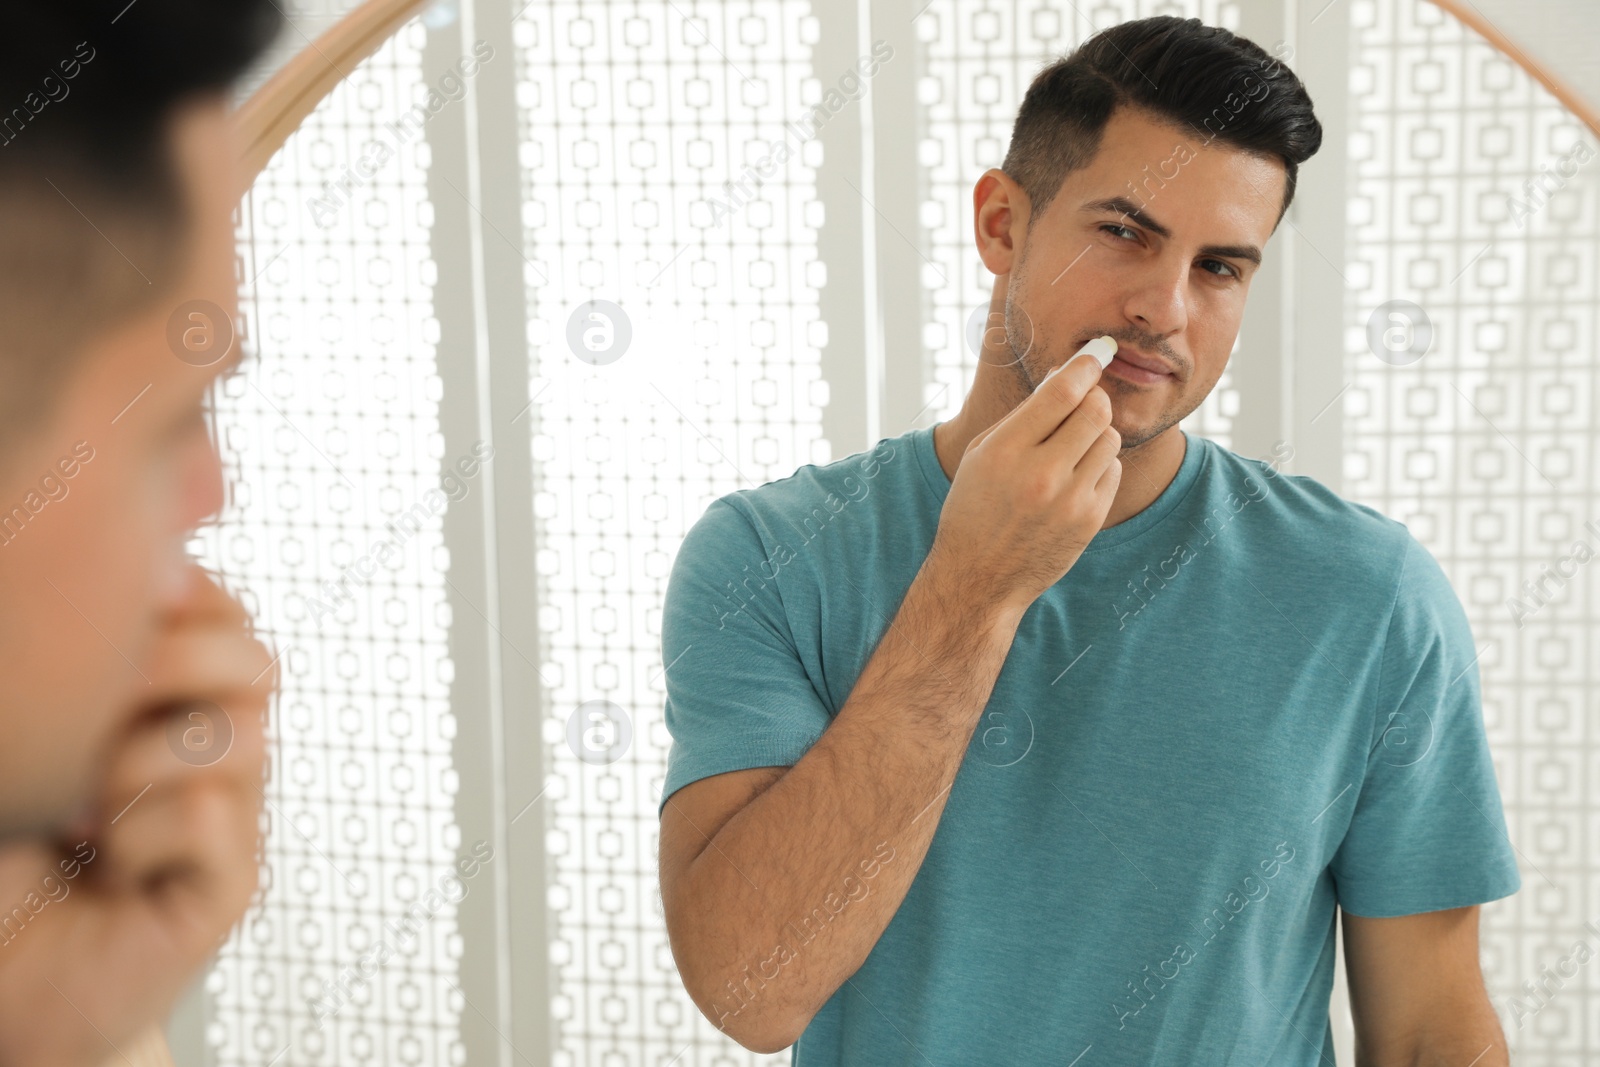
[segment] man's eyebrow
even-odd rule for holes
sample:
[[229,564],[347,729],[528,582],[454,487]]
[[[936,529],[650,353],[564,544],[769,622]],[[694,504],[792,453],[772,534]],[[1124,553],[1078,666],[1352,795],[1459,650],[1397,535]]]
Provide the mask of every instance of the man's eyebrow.
[[[1080,209],[1083,213],[1116,212],[1155,234],[1164,238],[1172,236],[1170,230],[1144,212],[1138,204],[1126,197],[1115,196],[1084,203]],[[1206,245],[1199,250],[1201,254],[1218,257],[1244,259],[1259,267],[1262,259],[1261,250],[1253,245]]]

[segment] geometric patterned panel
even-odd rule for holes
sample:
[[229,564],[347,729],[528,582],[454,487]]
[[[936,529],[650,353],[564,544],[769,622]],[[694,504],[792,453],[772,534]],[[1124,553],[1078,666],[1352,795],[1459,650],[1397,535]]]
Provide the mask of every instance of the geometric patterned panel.
[[767,0],[737,5],[681,0],[642,0],[625,4],[553,2],[528,5],[515,23],[524,190],[523,246],[529,310],[530,387],[537,564],[543,663],[547,789],[529,815],[546,821],[553,1042],[556,1067],[784,1063],[788,1055],[757,1056],[717,1032],[684,992],[670,950],[659,893],[657,810],[670,740],[662,716],[665,670],[660,657],[660,608],[671,566],[685,533],[717,496],[791,475],[800,465],[832,459],[820,422],[829,393],[820,376],[819,290],[825,279],[815,237],[822,220],[814,175],[821,158],[810,111],[841,73],[812,69],[819,28],[807,0]]
[[270,716],[271,762],[265,809],[265,862],[258,897],[206,979],[214,1009],[207,1036],[220,1065],[462,1064],[456,903],[475,883],[457,870],[457,855],[485,857],[455,826],[447,591],[440,522],[447,507],[474,490],[475,456],[443,456],[439,403],[425,134],[411,107],[423,93],[420,58],[427,31],[413,22],[349,74],[275,157],[240,207],[238,269],[246,363],[220,390],[214,417],[227,470],[228,502],[220,522],[197,539],[199,556],[224,574],[281,653],[281,687]]
[[1573,953],[1578,941],[1600,955],[1600,936],[1583,925],[1600,915],[1600,729],[1600,672],[1596,556],[1600,556],[1595,358],[1600,310],[1600,181],[1594,135],[1512,61],[1423,0],[1356,0],[1351,12],[1348,250],[1344,490],[1407,525],[1439,558],[1468,612],[1478,646],[1485,721],[1523,878],[1522,892],[1482,909],[1485,977],[1517,1063],[1559,1065],[1600,1061],[1600,983]]
[[[932,414],[924,426],[954,417],[970,389],[977,367],[976,339],[986,327],[994,281],[974,246],[972,189],[978,175],[1002,165],[1021,100],[1038,71],[1100,30],[1130,20],[1164,13],[1197,18],[1238,32],[1238,0],[1187,0],[1181,3],[1128,0],[1077,5],[1044,0],[934,0],[915,20],[924,66],[918,94],[922,106],[918,164],[923,177],[920,220],[932,255],[922,272],[925,367],[924,400]],[[1182,429],[1229,447],[1238,401],[1230,363],[1217,384],[1195,412],[1180,423]]]

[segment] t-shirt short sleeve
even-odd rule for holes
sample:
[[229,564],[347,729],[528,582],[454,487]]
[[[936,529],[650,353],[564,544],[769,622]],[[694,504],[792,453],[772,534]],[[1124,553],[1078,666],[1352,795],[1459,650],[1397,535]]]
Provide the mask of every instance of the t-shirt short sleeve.
[[1329,866],[1342,909],[1363,917],[1389,917],[1485,903],[1515,893],[1522,885],[1508,834],[1482,717],[1476,643],[1458,598],[1434,556],[1407,531],[1405,555],[1381,659],[1372,747],[1350,825]]
[[779,586],[805,581],[806,571],[793,565],[780,567],[744,511],[724,497],[714,501],[686,535],[672,567],[664,599],[661,629],[665,685],[664,717],[671,739],[658,816],[673,792],[703,777],[756,767],[791,766],[817,741],[832,719],[799,654]]

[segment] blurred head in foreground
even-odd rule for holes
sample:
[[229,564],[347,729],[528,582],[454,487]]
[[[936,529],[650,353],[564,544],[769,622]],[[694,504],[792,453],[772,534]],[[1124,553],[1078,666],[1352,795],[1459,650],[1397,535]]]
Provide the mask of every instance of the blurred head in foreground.
[[181,590],[183,547],[192,530],[223,503],[220,462],[205,419],[210,386],[240,358],[231,322],[237,312],[232,215],[239,193],[229,113],[231,83],[272,39],[282,18],[269,0],[113,0],[102,2],[8,4],[0,15],[0,679],[0,836],[58,831],[92,798],[97,767],[147,682],[138,668],[155,641],[159,613]]

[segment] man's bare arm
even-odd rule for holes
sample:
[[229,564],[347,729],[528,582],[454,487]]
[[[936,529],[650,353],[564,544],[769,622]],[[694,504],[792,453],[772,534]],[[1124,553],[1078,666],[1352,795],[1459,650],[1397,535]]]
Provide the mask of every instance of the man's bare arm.
[[1086,356],[1070,373],[1059,373],[968,446],[952,483],[935,542],[848,699],[815,745],[791,768],[762,768],[706,778],[674,792],[662,812],[660,869],[663,902],[671,944],[685,987],[705,1015],[746,1048],[766,1052],[790,1046],[821,1007],[864,962],[902,902],[926,855],[965,752],[1028,605],[1068,571],[1105,520],[1120,474],[1108,395],[1093,384],[1101,368]]
[[838,987],[860,967],[899,907],[929,847],[952,783],[1012,641],[1018,617],[972,618],[926,569],[910,590],[847,702],[816,744],[791,768],[765,768],[708,778],[677,791],[667,802],[661,824],[661,882],[671,944],[686,988],[703,1012],[743,1046],[768,1053],[789,1046]]
[[1356,1029],[1356,1059],[1358,1067],[1431,1067],[1470,1063],[1477,1067],[1504,1067],[1510,1062],[1505,1036],[1486,991],[1479,964],[1478,905],[1397,917],[1369,918],[1343,912],[1343,924],[1352,1011]]

